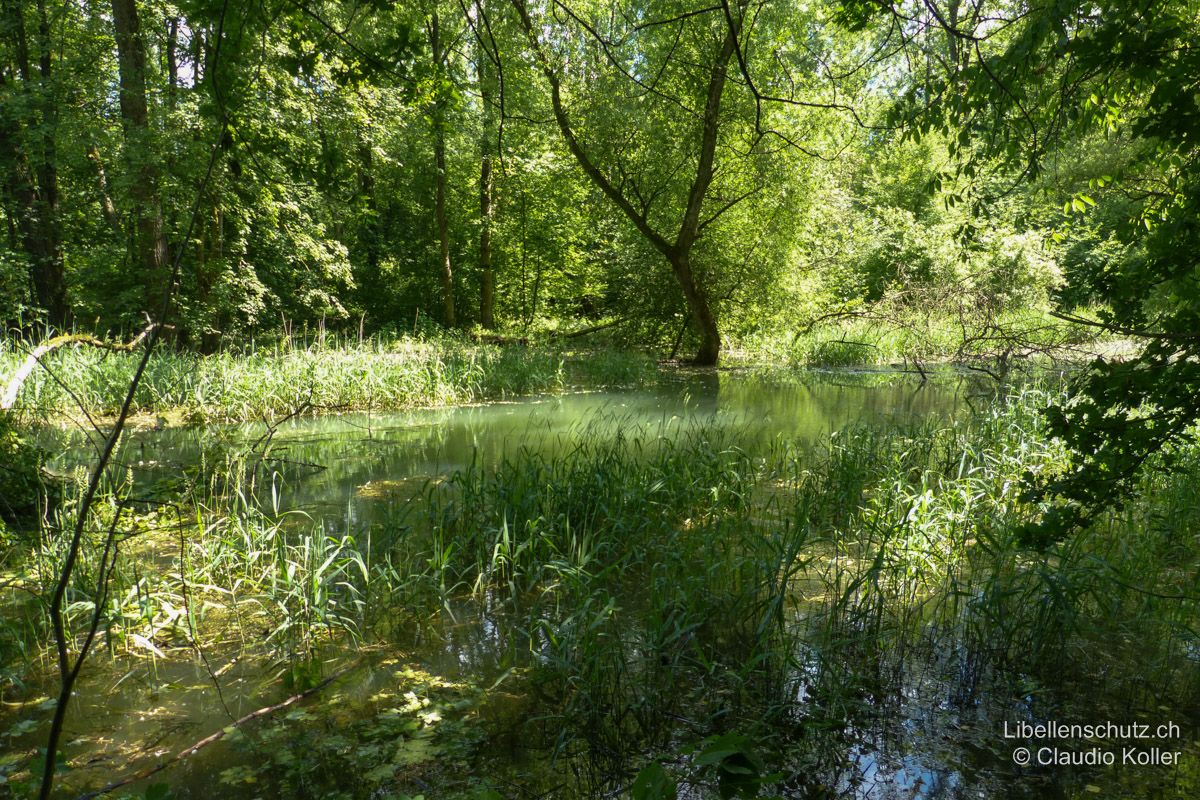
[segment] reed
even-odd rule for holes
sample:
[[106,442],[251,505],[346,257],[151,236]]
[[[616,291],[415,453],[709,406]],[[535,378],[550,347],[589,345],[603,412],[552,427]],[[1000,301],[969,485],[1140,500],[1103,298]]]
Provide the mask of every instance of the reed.
[[[135,412],[167,416],[168,421],[239,421],[271,419],[303,409],[308,412],[395,409],[418,406],[457,405],[540,393],[559,392],[571,386],[595,387],[641,385],[657,372],[653,360],[635,353],[584,352],[570,353],[544,345],[514,346],[479,344],[453,337],[352,340],[330,337],[310,342],[286,340],[204,355],[161,348],[153,354],[134,400]],[[58,350],[24,383],[14,412],[25,421],[86,413],[95,417],[114,413],[123,399],[138,355],[83,348]],[[0,339],[0,380],[13,373],[25,354],[14,340]]]
[[[672,780],[703,783],[725,768],[717,757],[671,758],[687,742],[762,766],[787,763],[791,770],[770,780],[795,789],[835,783],[854,726],[902,694],[914,671],[930,671],[965,708],[990,692],[1056,691],[1069,700],[1072,686],[1087,685],[1087,704],[1188,707],[1200,698],[1194,667],[1194,621],[1200,614],[1192,580],[1200,563],[1200,505],[1192,488],[1200,475],[1200,448],[1185,452],[1173,471],[1147,470],[1137,500],[1069,540],[1039,552],[1022,546],[1016,531],[1042,512],[1018,491],[1026,472],[1064,468],[1066,455],[1043,429],[1039,411],[1062,392],[1050,385],[1003,392],[988,408],[953,425],[935,422],[841,430],[814,446],[781,440],[753,454],[742,449],[746,428],[676,420],[665,427],[641,427],[609,418],[571,432],[564,453],[516,453],[492,470],[475,464],[427,488],[392,519],[347,531],[259,505],[248,491],[246,460],[214,460],[185,503],[129,517],[130,544],[103,600],[109,650],[169,659],[198,643],[235,645],[275,663],[294,686],[313,682],[321,651],[441,635],[438,621],[475,606],[489,621],[528,701],[520,721],[524,739],[569,768],[580,795],[619,790],[646,760],[665,757]],[[45,625],[37,605],[6,584],[3,635],[6,670],[36,662]],[[48,536],[20,567],[29,586],[55,573],[56,539]],[[72,589],[73,613],[85,615],[96,601],[94,570],[84,567]],[[129,495],[115,485],[110,509]],[[70,490],[59,513],[70,514]]]

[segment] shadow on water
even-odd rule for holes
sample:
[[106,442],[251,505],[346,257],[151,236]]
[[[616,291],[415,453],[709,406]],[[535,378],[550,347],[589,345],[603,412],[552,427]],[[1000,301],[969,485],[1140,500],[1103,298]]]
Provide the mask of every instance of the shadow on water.
[[[331,640],[314,650],[315,676],[340,675],[327,689],[229,734],[155,778],[132,785],[139,794],[163,779],[178,798],[275,796],[272,782],[281,776],[297,797],[586,797],[595,785],[587,755],[555,738],[557,714],[574,699],[543,677],[573,659],[549,588],[512,589],[521,611],[493,591],[443,590],[438,611],[416,622],[397,611],[352,647]],[[935,421],[943,427],[972,412],[969,400],[982,389],[957,375],[927,381],[874,374],[833,373],[802,380],[782,375],[711,371],[675,375],[646,390],[577,394],[463,408],[292,419],[272,431],[257,495],[275,511],[302,510],[332,535],[363,529],[395,530],[407,511],[439,497],[437,487],[461,473],[485,475],[522,460],[559,461],[589,443],[649,430],[661,441],[673,441],[695,426],[725,431],[731,444],[753,460],[785,440],[806,448],[851,425],[875,427]],[[1078,796],[1074,773],[1016,769],[998,732],[1002,722],[1051,712],[1030,707],[1009,677],[965,691],[951,641],[931,658],[906,658],[879,678],[841,687],[841,716],[792,720],[810,738],[775,742],[775,756],[811,766],[811,778],[792,776],[778,786],[785,797],[853,797],[859,800]],[[150,641],[133,655],[97,656],[81,682],[66,751],[73,768],[63,777],[64,797],[153,764],[255,710],[282,701],[306,685],[243,632],[208,646],[203,661],[186,645],[163,650]],[[264,438],[266,425],[243,425],[136,432],[120,454],[145,492],[170,491],[182,475]],[[621,667],[661,651],[662,610],[638,574],[630,581],[616,581],[609,608],[621,610]],[[14,762],[35,749],[48,711],[34,680],[0,711],[0,725]],[[798,708],[831,707],[828,663],[810,670],[801,652],[789,677]],[[48,433],[60,453],[59,470],[87,457],[83,442],[66,433]],[[625,753],[603,777],[607,793],[627,788],[637,759]],[[684,723],[665,735],[685,747],[688,697],[682,707],[666,704]],[[678,641],[725,636],[697,625],[680,628]],[[680,788],[680,797],[716,797],[703,783]],[[789,625],[808,625],[806,602],[796,600]]]

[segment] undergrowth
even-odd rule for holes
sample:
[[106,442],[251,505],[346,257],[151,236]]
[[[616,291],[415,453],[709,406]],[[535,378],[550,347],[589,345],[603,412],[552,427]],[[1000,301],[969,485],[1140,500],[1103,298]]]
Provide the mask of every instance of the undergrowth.
[[[732,775],[755,775],[745,792],[832,793],[844,778],[845,758],[880,709],[906,696],[918,675],[938,682],[963,716],[990,696],[1035,696],[1068,719],[1106,707],[1196,709],[1200,691],[1195,664],[1200,511],[1193,488],[1200,475],[1200,451],[1189,450],[1171,472],[1147,469],[1137,500],[1067,541],[1038,552],[1022,546],[1017,530],[1042,512],[1019,491],[1026,473],[1064,469],[1065,453],[1044,433],[1039,412],[1057,393],[1028,387],[955,424],[936,422],[840,430],[815,447],[780,441],[760,452],[744,451],[744,429],[674,420],[665,429],[599,424],[574,431],[573,446],[555,458],[531,451],[514,452],[495,469],[472,466],[393,503],[390,518],[351,531],[294,513],[277,514],[251,499],[247,460],[230,460],[224,481],[209,480],[187,501],[138,515],[104,601],[104,639],[110,651],[183,659],[197,646],[234,648],[270,660],[292,687],[313,684],[327,649],[436,640],[465,625],[487,627],[482,641],[505,672],[515,708],[470,741],[473,753],[510,734],[546,757],[541,771],[521,779],[530,794],[570,785],[582,797],[629,789],[636,775],[645,787],[688,784],[701,793]],[[5,661],[36,670],[47,631],[38,592],[55,573],[59,539],[48,535],[3,590]],[[355,795],[430,784],[434,763],[404,771],[364,771],[362,751],[354,750]],[[70,595],[77,631],[96,602],[95,575],[84,568]],[[272,784],[307,797],[286,764],[261,767]],[[110,515],[131,488],[113,486]],[[341,750],[320,750],[336,775]],[[69,524],[69,499],[60,511],[59,526]]]

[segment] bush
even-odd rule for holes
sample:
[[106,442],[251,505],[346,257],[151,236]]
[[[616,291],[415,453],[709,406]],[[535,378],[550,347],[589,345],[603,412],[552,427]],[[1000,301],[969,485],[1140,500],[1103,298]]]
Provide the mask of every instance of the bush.
[[20,527],[27,526],[36,516],[40,498],[47,489],[42,470],[46,454],[42,449],[32,445],[19,435],[9,415],[0,412],[0,543],[7,544],[11,541],[9,526]]

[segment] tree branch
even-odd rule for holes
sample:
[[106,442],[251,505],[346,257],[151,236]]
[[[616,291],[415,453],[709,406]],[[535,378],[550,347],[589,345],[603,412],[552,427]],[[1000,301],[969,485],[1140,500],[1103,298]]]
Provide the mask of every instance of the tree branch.
[[54,337],[30,351],[25,360],[9,379],[3,394],[0,398],[0,410],[11,410],[14,406],[21,387],[42,359],[54,351],[68,345],[84,345],[119,352],[131,352],[141,344],[155,327],[155,323],[150,323],[131,342],[123,343],[106,341],[87,334],[70,334]]

